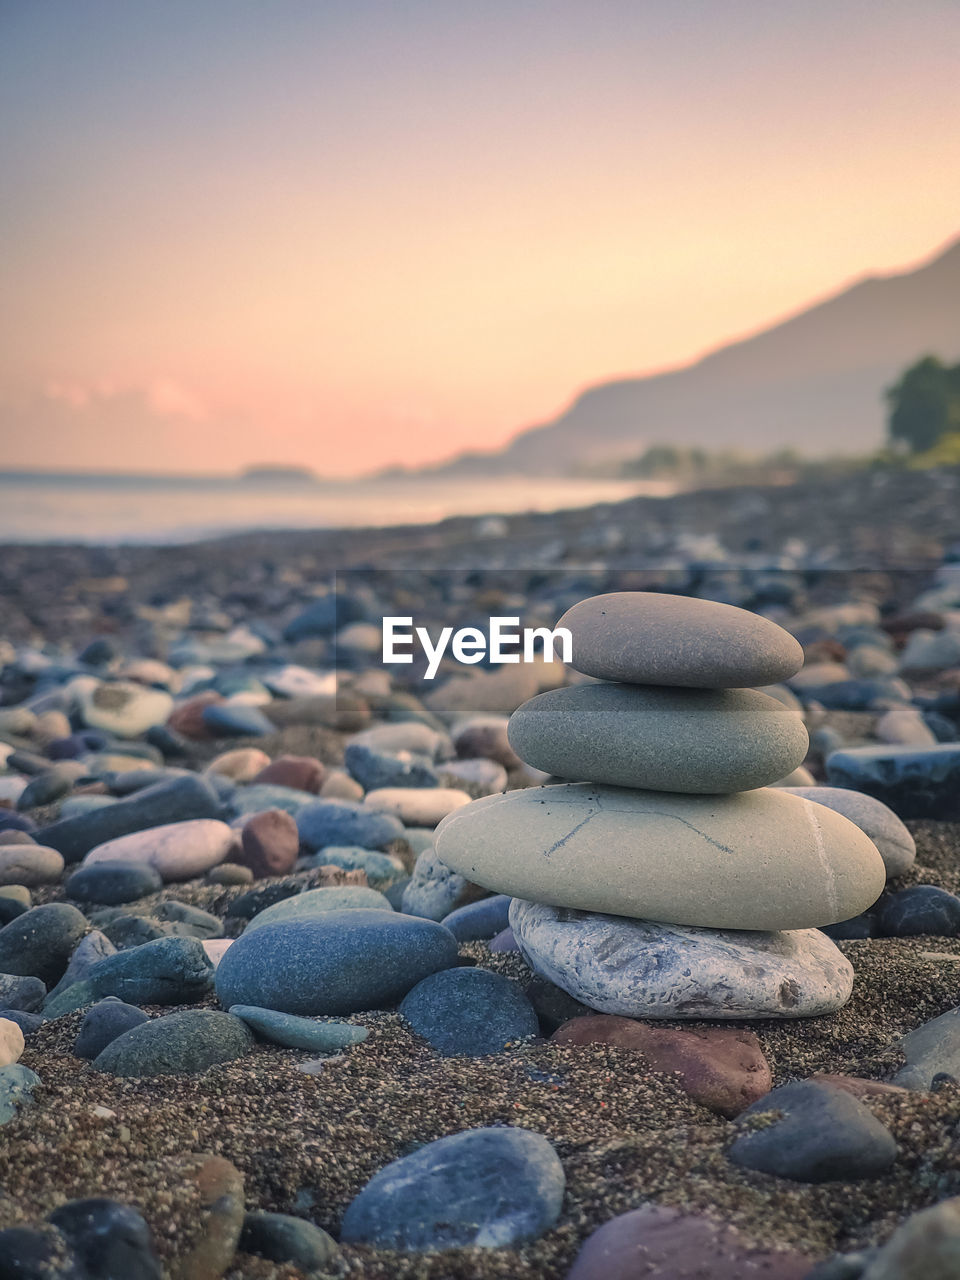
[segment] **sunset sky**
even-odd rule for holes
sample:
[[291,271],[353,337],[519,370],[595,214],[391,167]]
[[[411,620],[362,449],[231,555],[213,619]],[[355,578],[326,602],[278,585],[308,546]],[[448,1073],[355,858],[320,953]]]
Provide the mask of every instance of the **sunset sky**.
[[0,232],[4,333],[0,348],[0,465],[129,470],[227,471],[258,462],[301,463],[331,475],[437,460],[469,448],[494,448],[524,427],[553,417],[589,382],[675,365],[796,309],[868,271],[893,271],[923,259],[960,232],[960,2],[951,0],[417,0],[0,0]]

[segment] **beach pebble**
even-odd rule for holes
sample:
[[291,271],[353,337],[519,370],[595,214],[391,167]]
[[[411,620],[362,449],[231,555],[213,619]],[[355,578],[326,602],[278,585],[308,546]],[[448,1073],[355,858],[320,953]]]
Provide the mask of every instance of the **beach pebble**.
[[64,858],[55,850],[34,843],[26,844],[13,844],[0,847],[0,885],[18,884],[29,887],[56,882],[64,871]]
[[508,769],[514,769],[521,763],[510,743],[508,733],[509,717],[480,715],[460,722],[451,729],[451,738],[458,757],[468,759],[478,757],[491,759]]
[[59,1206],[49,1216],[48,1220],[61,1234],[79,1262],[89,1275],[128,1280],[162,1280],[161,1266],[153,1251],[151,1233],[142,1215],[134,1207],[100,1197],[68,1202]]
[[0,1015],[0,1068],[8,1066],[18,1061],[23,1051],[24,1045],[24,1038],[23,1031],[17,1023]]
[[508,928],[508,920],[511,898],[507,895],[495,895],[458,908],[442,918],[441,923],[452,932],[459,942],[491,939]]
[[808,928],[847,919],[872,905],[883,889],[887,875],[875,846],[853,822],[823,807],[772,788],[724,796],[679,795],[573,783],[518,791],[478,800],[448,816],[436,831],[436,855],[456,872],[494,891],[537,902],[658,921],[720,929],[776,930]]
[[410,720],[397,723],[379,724],[355,734],[348,745],[361,745],[376,752],[393,753],[404,751],[436,760],[452,755],[452,747],[447,735],[419,721]]
[[203,708],[202,715],[203,725],[213,738],[235,737],[250,737],[265,736],[274,733],[274,726],[258,707],[235,701],[210,702]]
[[496,935],[489,943],[489,948],[492,954],[519,951],[519,947],[512,929],[506,928]]
[[313,794],[274,784],[251,783],[235,790],[226,803],[234,819],[250,816],[272,809],[279,809],[295,817],[306,807],[314,803],[317,799]]
[[559,1217],[565,1188],[564,1170],[551,1144],[539,1134],[517,1127],[475,1128],[431,1142],[380,1170],[348,1206],[341,1226],[341,1240],[405,1252],[429,1252],[465,1246],[501,1248],[535,1239],[549,1229]]
[[286,786],[299,791],[315,794],[319,793],[325,777],[325,769],[320,761],[311,757],[288,755],[282,755],[262,769],[252,781],[256,784],[270,784]]
[[329,846],[318,853],[303,859],[303,865],[309,867],[329,866],[349,871],[362,871],[371,887],[382,889],[389,887],[405,875],[404,865],[397,856],[360,848]]
[[32,1090],[42,1082],[39,1076],[21,1063],[13,1063],[0,1069],[0,1127],[14,1119],[19,1109],[32,1103]]
[[211,689],[206,689],[177,703],[166,722],[166,727],[175,733],[191,741],[207,741],[215,736],[203,717],[206,708],[223,702],[222,695]]
[[960,630],[945,628],[938,631],[917,629],[913,631],[906,646],[900,656],[900,671],[916,676],[922,676],[960,666]]
[[803,649],[789,633],[763,617],[729,605],[687,597],[645,592],[616,592],[581,600],[564,614],[556,625],[571,631],[574,669],[597,678],[639,684],[708,688],[741,688],[778,683],[796,673],[803,664]]
[[251,871],[255,879],[286,874],[294,869],[299,849],[299,834],[296,821],[290,814],[280,809],[270,809],[251,816],[244,824],[241,833],[241,848],[231,854],[231,858]]
[[576,1018],[562,1025],[551,1037],[552,1042],[563,1045],[581,1045],[602,1043],[635,1050],[642,1054],[655,1071],[678,1073],[682,1087],[696,1101],[711,1111],[732,1118],[772,1089],[771,1072],[756,1036],[750,1031],[711,1027],[684,1030],[654,1026],[630,1019],[608,1015],[594,1015]]
[[888,878],[896,878],[909,870],[916,860],[916,846],[912,835],[897,815],[882,802],[860,792],[833,786],[790,787],[790,793],[825,806],[844,816],[860,828],[876,846],[883,860]]
[[297,824],[301,842],[309,849],[319,850],[328,845],[341,846],[357,846],[373,849],[381,848],[403,835],[403,824],[395,817],[387,813],[382,813],[358,803],[321,800],[310,804],[301,809],[297,815]]
[[960,1197],[953,1197],[911,1215],[894,1233],[863,1272],[861,1280],[951,1280],[960,1273]]
[[347,1014],[386,1006],[398,1000],[427,975],[457,964],[457,942],[440,924],[392,912],[361,908],[326,912],[317,917],[267,925],[242,935],[223,957],[215,976],[219,1003],[228,1008],[235,1004],[248,1004],[306,1016]]
[[257,1211],[246,1213],[238,1247],[240,1252],[282,1263],[291,1263],[307,1275],[328,1269],[335,1264],[340,1252],[336,1243],[330,1235],[309,1221],[285,1214]]
[[254,879],[253,873],[248,867],[233,863],[224,863],[212,868],[207,873],[205,878],[210,884],[231,885],[243,885],[252,883]]
[[73,953],[65,971],[57,986],[49,992],[51,997],[73,983],[86,979],[95,964],[108,956],[116,953],[117,949],[113,942],[100,929],[93,929],[82,938]]
[[368,808],[397,817],[406,825],[433,827],[455,810],[470,803],[471,797],[464,791],[440,787],[422,788],[388,787],[367,792],[364,803]]
[[357,782],[343,769],[334,769],[329,771],[320,790],[321,797],[328,799],[343,799],[351,801],[358,801],[362,799],[364,792],[363,787]]
[[223,922],[216,916],[190,904],[168,899],[158,904],[152,911],[153,917],[163,923],[178,925],[177,932],[178,936],[192,936],[202,940],[223,938]]
[[827,781],[831,785],[863,792],[883,802],[902,818],[960,819],[960,741],[921,748],[883,745],[844,749],[833,753],[826,760]]
[[236,835],[227,824],[215,819],[195,819],[167,824],[132,833],[98,845],[87,854],[84,860],[84,869],[115,862],[140,864],[156,871],[164,882],[181,881],[195,878],[226,859],[235,846]]
[[33,1012],[41,1007],[46,996],[46,986],[39,978],[5,973],[0,970],[0,1013],[11,1011]]
[[138,738],[152,726],[163,724],[171,714],[174,703],[169,693],[129,681],[95,682],[92,687],[82,686],[75,691],[78,709],[87,727],[101,730],[124,739]]
[[220,754],[206,767],[207,775],[216,774],[238,783],[249,783],[271,764],[270,757],[264,752],[256,748],[238,748]]
[[265,685],[272,693],[285,698],[300,698],[316,696],[328,696],[336,694],[336,672],[321,672],[300,666],[289,664],[284,667],[266,674],[262,678]]
[[205,953],[215,969],[217,968],[223,956],[233,943],[233,939],[223,938],[214,938],[210,939],[202,939],[202,945]]
[[848,1001],[853,985],[853,969],[831,940],[817,929],[770,933],[690,928],[585,912],[514,900],[510,910],[511,926],[526,961],[534,971],[595,1011],[636,1018],[681,1019],[799,1018],[833,1012]]
[[60,800],[70,792],[76,780],[86,774],[84,766],[70,762],[45,771],[34,776],[20,794],[17,800],[17,806],[20,811],[24,811],[54,803]]
[[752,1132],[740,1132],[727,1153],[736,1165],[800,1182],[843,1182],[880,1176],[895,1162],[899,1149],[891,1133],[861,1102],[845,1091],[805,1081],[784,1084],[747,1108],[740,1118],[740,1126],[748,1118],[772,1113],[777,1117],[771,1125]]
[[[25,1036],[37,1030],[46,1020],[42,1015],[21,1010],[4,1008],[0,1013],[0,1017],[12,1022],[19,1027]],[[2,981],[2,975],[0,975],[0,981]]]
[[360,743],[351,743],[345,748],[344,761],[346,769],[365,791],[395,787],[424,788],[439,786],[439,778],[436,771],[426,758],[407,752],[392,754],[374,750]]
[[283,1047],[300,1049],[322,1054],[338,1053],[345,1048],[362,1042],[369,1037],[369,1029],[338,1021],[320,1021],[274,1010],[245,1005],[234,1005],[229,1008],[231,1015],[240,1019],[262,1038]]
[[93,967],[86,979],[69,987],[48,1001],[43,1011],[51,1019],[110,995],[120,996],[137,1005],[161,1004],[166,1005],[195,1003],[209,994],[213,986],[213,968],[200,941],[194,938],[170,936],[157,939],[107,957]]
[[74,950],[88,928],[88,922],[84,915],[74,907],[64,903],[51,903],[32,908],[0,929],[0,972],[41,978],[48,986],[56,982],[62,977]]
[[426,848],[417,858],[410,881],[403,891],[400,907],[405,914],[438,921],[442,920],[454,910],[484,896],[486,892],[446,865],[437,855],[433,848]]
[[283,631],[283,639],[290,644],[311,637],[326,637],[352,622],[362,619],[365,615],[364,603],[358,598],[345,592],[330,592],[314,601],[287,623]]
[[135,901],[162,889],[163,879],[157,869],[148,863],[132,861],[110,860],[95,864],[87,863],[69,876],[64,886],[66,896],[80,902],[114,905]]
[[29,908],[16,898],[5,896],[0,896],[0,928],[1,928],[24,913]]
[[878,718],[874,730],[874,735],[880,742],[898,745],[921,747],[935,745],[938,739],[926,724],[921,714],[915,707],[893,707]]
[[482,794],[492,794],[506,789],[508,785],[508,777],[507,770],[495,761],[483,758],[477,758],[444,762],[439,766],[443,782],[448,783],[452,780],[465,784]]
[[324,915],[328,912],[361,909],[392,910],[386,898],[378,891],[363,885],[344,885],[318,888],[286,897],[256,913],[245,929],[245,934],[268,925],[298,920],[310,920]]
[[73,1050],[76,1056],[92,1061],[114,1040],[131,1029],[148,1021],[148,1015],[136,1006],[128,1004],[115,997],[108,997],[92,1006],[83,1017]]
[[880,934],[889,937],[906,937],[924,935],[947,937],[960,937],[960,898],[938,887],[930,885],[916,885],[882,897],[876,908],[876,917]]
[[415,1033],[426,1039],[441,1056],[463,1055],[477,1057],[499,1053],[508,1047],[538,1034],[539,1026],[536,1013],[518,985],[505,977],[480,968],[461,967],[435,973],[418,983],[403,999],[398,1010]]
[[0,776],[0,805],[17,805],[21,796],[29,785],[29,781],[25,776],[15,775]]
[[509,737],[512,747],[525,762],[560,777],[666,792],[729,793],[768,785],[792,771],[804,759],[809,741],[801,717],[754,689],[715,690],[645,687],[623,684],[595,683],[544,692],[520,707],[510,719]]
[[216,793],[205,779],[194,775],[186,775],[150,786],[130,797],[57,822],[43,830],[41,842],[60,851],[68,863],[78,861],[93,848],[160,825],[169,826],[188,820],[207,820],[219,818],[222,805]]
[[892,1078],[892,1083],[903,1088],[914,1090],[929,1090],[936,1075],[943,1074],[960,1079],[960,1009],[953,1009],[923,1024],[900,1039],[896,1047],[903,1053],[906,1063]]
[[232,1061],[245,1055],[254,1048],[254,1037],[244,1022],[228,1013],[211,1010],[186,1010],[166,1015],[134,1026],[114,1039],[102,1050],[93,1063],[94,1069],[116,1075],[142,1077],[175,1074],[196,1074],[220,1063]]
[[88,1280],[90,1272],[82,1268],[59,1231],[48,1222],[33,1226],[16,1226],[0,1231],[0,1280]]
[[218,1156],[201,1154],[183,1157],[167,1166],[179,1187],[192,1193],[192,1203],[187,1220],[190,1229],[177,1231],[174,1240],[187,1242],[167,1264],[165,1280],[219,1280],[233,1263],[244,1220],[244,1177],[230,1161]]
[[908,1091],[902,1087],[871,1079],[830,1073],[817,1073],[808,1078],[810,1082],[840,1089],[859,1099],[877,1096],[902,1096]]
[[746,1280],[747,1276],[765,1280],[806,1280],[813,1260],[793,1250],[770,1250],[748,1244],[733,1227],[718,1222],[711,1216],[695,1214],[656,1204],[647,1204],[611,1219],[586,1238],[565,1280],[637,1280],[648,1275],[651,1280],[693,1280],[694,1276],[712,1280]]

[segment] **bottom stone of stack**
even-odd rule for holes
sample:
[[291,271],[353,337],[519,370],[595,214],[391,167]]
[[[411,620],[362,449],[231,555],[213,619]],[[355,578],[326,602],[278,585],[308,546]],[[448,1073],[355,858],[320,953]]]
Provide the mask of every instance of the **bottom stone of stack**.
[[603,1013],[646,1019],[790,1019],[828,1014],[842,1007],[852,994],[853,968],[835,944],[817,928],[774,932],[737,931],[678,926],[552,906],[514,899],[508,917],[521,952],[532,969],[584,1004]]

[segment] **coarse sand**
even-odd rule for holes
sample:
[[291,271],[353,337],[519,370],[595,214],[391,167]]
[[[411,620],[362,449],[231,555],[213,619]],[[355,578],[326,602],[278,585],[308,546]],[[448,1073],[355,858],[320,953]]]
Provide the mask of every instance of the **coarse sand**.
[[[0,1131],[0,1226],[36,1220],[67,1199],[103,1194],[141,1207],[164,1258],[181,1252],[200,1229],[202,1215],[191,1184],[183,1179],[177,1160],[197,1152],[225,1156],[245,1174],[246,1206],[307,1216],[336,1237],[343,1209],[376,1171],[421,1144],[467,1128],[493,1124],[520,1125],[544,1134],[557,1146],[568,1180],[560,1224],[542,1238],[516,1250],[461,1249],[433,1255],[404,1255],[344,1245],[342,1274],[388,1280],[508,1277],[513,1280],[563,1277],[585,1236],[611,1217],[647,1200],[715,1215],[758,1244],[796,1248],[815,1258],[885,1240],[907,1214],[960,1191],[960,1087],[949,1083],[932,1093],[870,1097],[865,1102],[893,1131],[902,1153],[890,1173],[869,1182],[804,1185],[741,1169],[724,1158],[735,1128],[689,1099],[673,1077],[650,1071],[639,1053],[605,1046],[565,1047],[529,1042],[487,1059],[440,1058],[392,1013],[361,1014],[350,1020],[371,1028],[370,1040],[326,1061],[316,1076],[296,1070],[307,1054],[261,1045],[249,1057],[193,1077],[125,1079],[96,1072],[70,1052],[82,1014],[73,1013],[29,1035],[23,1061],[43,1079],[33,1104]],[[893,1043],[905,1032],[960,1003],[960,938],[858,940],[839,944],[857,969],[853,999],[837,1015],[807,1020],[745,1024],[757,1032],[777,1084],[823,1071],[885,1078],[903,1062]],[[929,883],[960,889],[960,824],[917,822],[918,865],[902,883]],[[491,954],[484,943],[462,946],[464,958],[524,982],[531,976],[518,953]],[[196,883],[166,888],[160,896],[196,902],[225,915],[236,891]],[[296,1278],[297,1269],[238,1254],[229,1277]],[[96,1107],[116,1113],[98,1118]]]

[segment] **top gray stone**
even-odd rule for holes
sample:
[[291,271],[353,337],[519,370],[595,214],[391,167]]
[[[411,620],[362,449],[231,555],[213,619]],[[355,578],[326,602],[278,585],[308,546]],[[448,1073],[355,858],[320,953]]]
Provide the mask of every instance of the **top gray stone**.
[[789,633],[765,618],[730,605],[680,596],[643,592],[618,592],[592,597],[577,603],[562,616],[557,625],[571,631],[573,667],[584,674],[618,682],[702,688],[739,688],[775,684],[797,673],[803,662],[803,649]]

